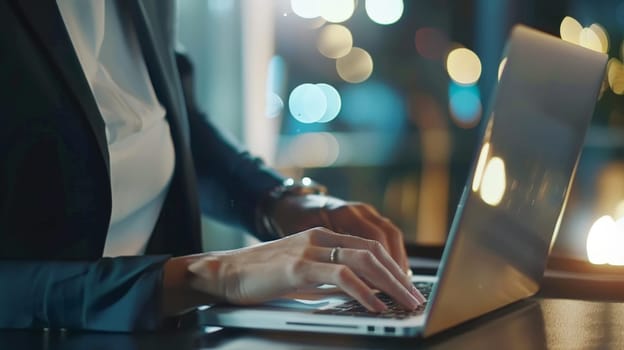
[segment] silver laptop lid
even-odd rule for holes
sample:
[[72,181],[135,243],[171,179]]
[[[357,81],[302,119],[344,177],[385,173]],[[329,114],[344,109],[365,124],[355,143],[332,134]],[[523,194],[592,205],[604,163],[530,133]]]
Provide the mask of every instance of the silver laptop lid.
[[517,26],[513,30],[507,46],[507,63],[491,104],[489,118],[470,178],[467,183],[453,222],[438,275],[439,281],[431,296],[429,313],[424,332],[426,336],[534,294],[539,288],[548,253],[558,229],[586,133],[603,79],[607,56],[566,42],[557,38],[523,26]]

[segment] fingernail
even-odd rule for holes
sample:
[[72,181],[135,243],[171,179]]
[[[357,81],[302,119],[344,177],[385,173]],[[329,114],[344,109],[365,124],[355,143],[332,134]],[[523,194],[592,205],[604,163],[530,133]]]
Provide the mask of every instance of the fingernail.
[[417,299],[421,303],[425,301],[425,299],[415,286],[412,285],[410,289],[411,295]]
[[374,304],[374,308],[376,312],[383,312],[387,310],[387,305],[377,298],[375,298]]
[[416,309],[417,307],[421,305],[421,303],[415,296],[411,295],[410,296],[410,305],[412,309]]

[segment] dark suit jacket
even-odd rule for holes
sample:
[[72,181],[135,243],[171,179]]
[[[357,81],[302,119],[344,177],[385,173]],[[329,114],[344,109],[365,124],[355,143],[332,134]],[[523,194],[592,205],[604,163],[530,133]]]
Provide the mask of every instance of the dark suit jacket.
[[176,166],[168,195],[145,256],[101,259],[110,217],[111,201],[108,154],[103,121],[77,58],[54,0],[0,0],[0,163],[3,167],[0,177],[0,328],[28,328],[41,327],[122,331],[158,328],[162,321],[160,303],[162,267],[168,256],[200,252],[200,212],[198,194],[207,192],[210,199],[203,209],[210,214],[254,232],[254,210],[261,195],[282,180],[278,175],[263,167],[261,162],[231,144],[198,114],[187,114],[174,57],[171,30],[171,2],[163,0],[121,0],[139,36],[148,69],[158,97],[166,109],[175,148]]

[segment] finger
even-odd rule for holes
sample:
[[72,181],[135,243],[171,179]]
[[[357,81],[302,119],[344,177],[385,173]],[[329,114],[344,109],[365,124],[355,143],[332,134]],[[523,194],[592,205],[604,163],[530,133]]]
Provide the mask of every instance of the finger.
[[406,252],[404,242],[404,236],[401,230],[389,220],[378,213],[373,207],[365,205],[363,208],[367,213],[367,219],[382,230],[388,239],[389,252],[406,273],[409,269],[409,263]]
[[350,267],[358,276],[362,276],[376,288],[386,293],[404,307],[411,310],[416,309],[423,301],[415,297],[411,291],[411,283],[408,287],[403,283],[404,278],[398,279],[380,262],[372,252],[366,250],[348,249],[340,249],[339,254],[339,262]]
[[384,247],[393,259],[401,268],[404,274],[407,266],[407,260],[404,251],[400,245],[401,243],[397,247],[396,240],[389,236],[387,232],[382,229],[371,221],[364,217],[360,222],[359,236],[380,242]]
[[[414,286],[409,278],[396,263],[379,242],[374,241],[352,236],[347,236],[331,233],[335,239],[334,245],[329,245],[325,247],[311,247],[307,249],[304,258],[321,262],[331,262],[332,250],[338,246],[342,247],[337,252],[335,263],[342,264],[346,264],[351,267],[354,271],[358,271],[362,268],[366,269],[371,268],[379,268],[379,266],[371,266],[365,261],[343,261],[342,256],[345,249],[351,248],[368,254],[372,254],[375,264],[380,264],[381,268],[392,276],[394,281],[399,281],[402,290],[406,290],[421,303],[425,301],[424,297]],[[373,278],[371,282],[380,283]],[[397,294],[389,294],[394,297]],[[363,273],[357,275],[367,275]]]
[[405,270],[402,269],[383,247],[378,243],[374,241],[369,241],[370,246],[369,250],[374,253],[375,256],[382,265],[410,292],[412,296],[416,297],[416,299],[422,303],[426,301],[426,299],[414,285],[412,282],[411,276],[405,273]]
[[301,273],[306,276],[306,281],[313,284],[318,284],[327,283],[335,285],[347,294],[354,298],[370,311],[375,312],[383,312],[388,308],[376,295],[374,290],[368,287],[366,283],[359,278],[350,268],[344,265],[319,262],[311,262],[307,264],[303,265]]
[[[352,225],[351,232],[357,232],[357,235],[336,232],[322,227],[315,228],[311,237],[312,239],[312,243],[318,245],[328,247],[334,247],[338,243],[346,242],[344,244],[358,244],[359,247],[371,240],[372,237],[363,237],[360,233],[366,230],[367,226],[360,224]],[[374,240],[380,242],[385,249],[384,241],[374,239]],[[370,236],[370,234],[366,235]]]
[[404,246],[404,236],[400,229],[388,219],[380,215],[376,209],[369,205],[363,204],[358,207],[365,212],[364,216],[369,223],[378,227],[385,235],[389,243],[389,251],[391,254],[404,269],[406,272],[409,266],[406,252]]
[[[343,232],[355,234],[362,237],[376,240],[383,244],[390,254],[402,268],[404,272],[408,270],[409,265],[406,253],[404,247],[402,234],[398,228],[390,223],[390,221],[380,216],[373,206],[363,203],[353,203],[348,206],[341,208],[344,211],[336,211],[337,230]],[[341,213],[347,213],[346,215]]]
[[313,245],[329,248],[338,247],[360,249],[371,251],[384,266],[399,280],[408,288],[412,287],[411,281],[404,271],[388,253],[384,247],[380,242],[360,237],[339,234],[320,228],[316,235],[313,236]]

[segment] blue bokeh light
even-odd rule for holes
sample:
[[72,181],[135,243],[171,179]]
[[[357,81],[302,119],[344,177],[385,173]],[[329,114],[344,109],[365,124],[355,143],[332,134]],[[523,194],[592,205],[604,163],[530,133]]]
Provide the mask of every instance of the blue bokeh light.
[[353,85],[349,85],[341,91],[342,101],[342,105],[341,120],[355,128],[364,129],[386,131],[395,131],[400,129],[406,118],[406,109],[403,97],[394,89],[381,81],[370,80],[363,83]]
[[314,84],[305,83],[298,86],[291,92],[289,99],[289,107],[291,115],[300,122],[305,123],[313,123],[319,121],[324,115],[327,109],[327,98],[321,88]]
[[481,98],[479,89],[477,85],[471,85],[465,86],[459,85],[453,82],[450,82],[449,89],[449,105],[452,115],[460,126],[472,126],[476,124],[480,118],[482,109]]
[[316,84],[317,88],[318,87],[322,90],[326,97],[327,107],[325,112],[321,119],[317,122],[324,123],[329,122],[337,117],[340,112],[342,104],[340,95],[336,89],[332,86],[324,83]]

